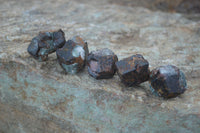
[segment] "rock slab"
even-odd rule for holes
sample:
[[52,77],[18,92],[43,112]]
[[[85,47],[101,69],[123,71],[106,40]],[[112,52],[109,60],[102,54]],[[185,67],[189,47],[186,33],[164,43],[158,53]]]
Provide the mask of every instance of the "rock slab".
[[[199,84],[200,76],[200,16],[198,13],[194,14],[184,14],[173,12],[162,12],[159,10],[152,10],[141,5],[137,6],[137,0],[133,2],[127,0],[118,2],[113,0],[103,0],[99,1],[79,0],[40,1],[10,0],[6,1],[0,0],[0,109],[0,132],[7,133],[25,133],[33,132],[42,133],[46,132],[50,133],[57,132],[61,133],[68,132],[128,132],[183,132],[187,133],[196,132],[200,132],[200,82]],[[60,29],[64,30],[66,41],[78,34],[87,40],[90,51],[107,47],[117,54],[119,60],[134,54],[142,54],[149,62],[150,71],[159,66],[170,64],[177,66],[184,72],[188,82],[188,88],[184,94],[176,98],[166,100],[152,95],[147,81],[139,86],[131,87],[124,86],[116,74],[112,79],[100,80],[96,80],[88,75],[86,67],[82,72],[75,75],[66,74],[57,61],[56,53],[49,55],[48,60],[44,62],[39,62],[31,57],[27,52],[27,48],[31,41],[31,39],[41,31]],[[146,2],[150,0],[143,0]]]

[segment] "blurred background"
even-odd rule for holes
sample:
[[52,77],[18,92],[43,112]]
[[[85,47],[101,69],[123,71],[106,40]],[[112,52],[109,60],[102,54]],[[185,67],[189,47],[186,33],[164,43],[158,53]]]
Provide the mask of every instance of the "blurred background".
[[190,13],[199,13],[200,11],[200,1],[198,0],[121,0],[110,0],[111,3],[119,4],[129,6],[142,6],[151,9],[156,10],[160,9],[158,10],[164,11],[171,12]]

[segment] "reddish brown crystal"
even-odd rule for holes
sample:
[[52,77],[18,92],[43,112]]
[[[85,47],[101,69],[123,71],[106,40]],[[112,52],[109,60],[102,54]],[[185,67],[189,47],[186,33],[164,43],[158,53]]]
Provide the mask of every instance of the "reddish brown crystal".
[[138,54],[137,54],[130,57],[124,59],[117,62],[116,63],[117,72],[121,80],[125,85],[130,86],[137,85],[148,80],[149,78],[149,73],[150,73],[149,69],[149,65],[148,61],[144,59],[142,55]]
[[86,59],[88,55],[88,49],[87,42],[84,41],[81,37],[77,36],[76,36],[69,40],[68,40],[62,48],[56,50],[57,57],[60,64],[63,69],[68,73],[74,74],[80,71],[85,65]]
[[156,68],[151,72],[150,77],[151,89],[154,94],[161,96],[165,98],[170,98],[175,97],[185,92],[187,84],[186,81],[184,74],[184,73],[175,66],[171,65],[167,65],[165,66],[161,66]]
[[60,48],[61,47],[65,44],[65,36],[64,32],[60,29],[59,30],[50,32],[40,32],[38,36],[34,37],[31,42],[27,49],[30,55],[31,55],[36,59],[40,60],[41,61],[47,60],[48,56],[48,54],[50,54],[56,51],[56,49]]
[[96,51],[93,51],[89,54],[88,59],[88,71],[91,76],[97,79],[105,79],[112,78],[114,75],[116,71],[115,64],[116,61],[118,61],[118,59],[116,55],[110,49],[104,48],[105,49],[100,49]]

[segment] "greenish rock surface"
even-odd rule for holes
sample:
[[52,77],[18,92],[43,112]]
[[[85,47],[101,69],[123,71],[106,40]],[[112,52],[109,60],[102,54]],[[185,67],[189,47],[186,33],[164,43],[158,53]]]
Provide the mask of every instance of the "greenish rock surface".
[[[137,132],[161,132],[200,133],[200,127],[200,36],[200,14],[187,14],[163,12],[156,10],[151,10],[141,3],[149,0],[136,1],[131,4],[126,5],[131,2],[127,0],[123,2],[107,0],[98,1],[80,0],[71,1],[67,0],[51,1],[30,1],[20,0],[16,1],[12,0],[6,1],[0,0],[0,105],[0,132],[5,133],[24,133],[35,132],[40,133],[91,132],[124,132],[128,133]],[[66,41],[75,35],[80,35],[87,40],[90,51],[106,47],[115,52],[118,56],[119,60],[137,53],[142,55],[149,61],[151,70],[158,66],[170,64],[175,65],[181,69],[185,74],[188,88],[185,93],[175,98],[167,100],[154,96],[150,90],[148,81],[136,87],[125,87],[120,81],[119,77],[116,74],[112,79],[96,80],[88,75],[86,67],[82,72],[75,75],[65,74],[58,62],[55,54],[51,54],[46,62],[39,62],[31,57],[27,52],[27,48],[32,38],[40,31],[59,29],[60,27],[65,33]]]

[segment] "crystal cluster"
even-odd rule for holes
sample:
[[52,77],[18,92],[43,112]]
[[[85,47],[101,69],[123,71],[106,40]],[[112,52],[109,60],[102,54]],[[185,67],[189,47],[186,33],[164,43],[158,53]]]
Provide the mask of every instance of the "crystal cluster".
[[65,43],[65,36],[64,32],[60,29],[59,30],[50,32],[41,32],[37,35],[39,36],[34,37],[31,42],[27,49],[30,55],[32,55],[34,58],[40,60],[38,61],[43,61],[47,60],[49,54],[50,54],[56,51],[57,49],[62,47]]
[[56,52],[57,58],[60,65],[65,71],[66,73],[75,74],[82,70],[85,66],[87,64],[88,71],[89,75],[96,79],[106,79],[111,78],[115,75],[116,71],[118,75],[122,82],[127,86],[131,86],[138,85],[144,82],[149,80],[150,84],[150,88],[153,93],[164,98],[172,98],[177,96],[185,92],[187,85],[184,73],[180,69],[175,66],[169,65],[157,67],[150,72],[149,63],[142,55],[138,54],[125,58],[119,61],[117,56],[114,52],[107,48],[100,49],[93,51],[89,53],[88,46],[87,42],[83,40],[80,36],[75,36],[66,42],[65,37],[65,33],[61,29],[51,32],[40,32],[38,36],[34,37],[31,42],[27,49],[30,55],[31,55],[36,59],[43,61],[47,60],[49,54]]

